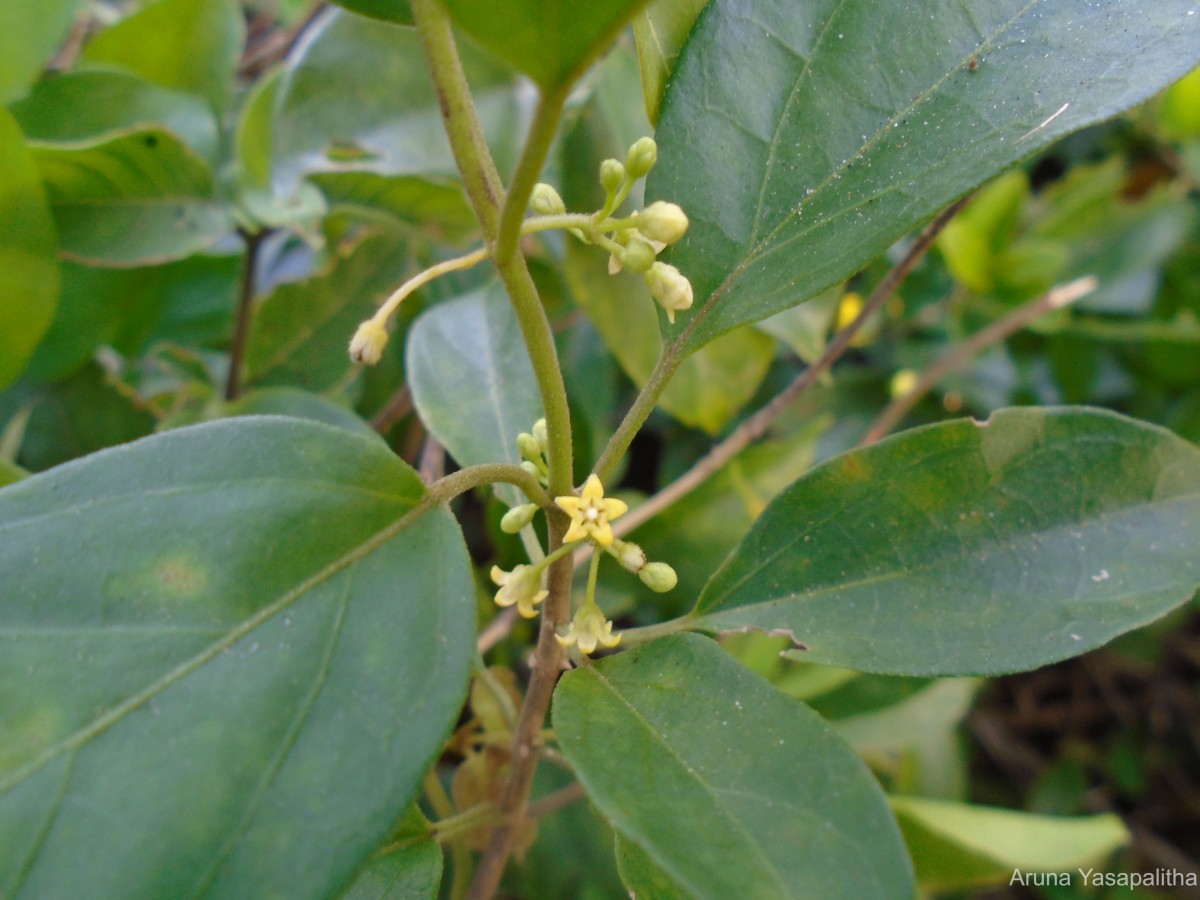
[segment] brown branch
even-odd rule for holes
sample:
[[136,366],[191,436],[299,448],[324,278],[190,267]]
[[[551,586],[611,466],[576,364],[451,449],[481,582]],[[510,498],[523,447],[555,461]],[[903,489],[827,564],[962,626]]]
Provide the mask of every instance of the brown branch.
[[322,0],[318,0],[295,24],[288,28],[281,28],[270,33],[258,41],[248,45],[238,65],[238,74],[243,77],[256,77],[276,62],[285,58],[295,46],[303,35],[328,5]]
[[418,468],[418,472],[422,480],[427,484],[431,484],[443,477],[445,468],[445,451],[443,446],[432,433],[428,433],[422,450]]
[[406,383],[402,384],[388,400],[375,414],[370,421],[370,425],[377,433],[386,434],[396,424],[410,413],[413,407],[411,393]]
[[1055,288],[990,324],[939,357],[918,375],[915,385],[908,391],[894,398],[881,412],[868,429],[861,443],[867,445],[879,440],[893,430],[924,396],[948,375],[962,368],[983,349],[1000,342],[1024,328],[1044,314],[1069,305],[1096,289],[1097,281],[1093,276],[1086,276]]
[[528,817],[534,819],[558,811],[571,805],[587,795],[581,783],[576,782],[540,798],[530,803],[527,810]]
[[[949,207],[927,226],[903,258],[877,284],[857,317],[834,336],[821,357],[764,406],[744,421],[726,438],[716,445],[684,474],[649,498],[613,525],[614,534],[622,536],[649,520],[685,496],[713,475],[751,443],[761,437],[790,404],[812,387],[846,350],[854,337],[872,315],[884,306],[906,276],[931,247],[938,234],[967,201],[965,197]],[[591,548],[585,548],[576,554],[575,565],[587,559]]]
[[252,312],[259,251],[263,242],[270,232],[266,230],[254,232],[239,229],[239,233],[245,243],[246,251],[240,283],[239,297],[235,315],[234,329],[231,340],[229,364],[225,392],[225,400],[235,400],[241,392],[241,373]]

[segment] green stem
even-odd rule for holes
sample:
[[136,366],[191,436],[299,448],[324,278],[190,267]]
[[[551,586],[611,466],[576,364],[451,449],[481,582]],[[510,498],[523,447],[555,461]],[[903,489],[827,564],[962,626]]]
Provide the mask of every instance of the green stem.
[[517,719],[517,709],[510,694],[489,669],[481,654],[477,652],[474,666],[476,676],[488,691],[497,704],[510,730],[514,729]]
[[602,482],[607,482],[637,433],[650,415],[674,373],[683,360],[678,344],[666,345],[653,371],[624,418],[609,440],[593,468],[594,472]]
[[521,157],[508,190],[501,215],[494,255],[497,264],[506,263],[516,254],[529,199],[537,182],[554,139],[569,88],[565,86],[542,93]]
[[680,617],[656,624],[621,631],[622,646],[628,647],[647,642],[666,635],[688,630],[694,628],[692,616],[688,614]]
[[494,804],[489,802],[479,804],[459,813],[440,819],[432,825],[433,835],[439,843],[452,845],[470,832],[496,822],[498,818],[498,813]]
[[598,552],[593,552],[589,569],[585,597],[584,605],[595,605],[595,595],[597,583],[599,562],[602,554]]
[[[453,879],[450,891],[451,900],[461,900],[468,889],[473,875],[470,852],[466,845],[462,834],[457,834],[449,838],[452,859]],[[453,820],[455,816],[453,805],[434,768],[427,773],[423,785],[424,793],[429,804],[440,821],[433,825],[433,834],[437,836],[437,827],[440,822]]]
[[507,483],[515,485],[533,502],[544,508],[549,508],[551,504],[549,496],[534,476],[518,466],[510,464],[483,464],[465,468],[439,479],[429,487],[425,502],[429,505],[445,503],[474,488],[496,483]]

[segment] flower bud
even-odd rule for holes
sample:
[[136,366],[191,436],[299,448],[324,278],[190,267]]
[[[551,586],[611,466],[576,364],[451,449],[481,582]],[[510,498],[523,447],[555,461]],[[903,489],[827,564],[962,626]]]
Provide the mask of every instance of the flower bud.
[[530,503],[513,507],[506,512],[500,522],[500,527],[503,532],[514,535],[531,522],[538,511],[539,507],[535,504]]
[[533,462],[528,460],[523,460],[518,467],[542,481],[543,477],[541,472],[537,465]]
[[636,220],[637,230],[647,238],[667,244],[672,244],[679,240],[687,230],[689,223],[687,216],[677,204],[660,201],[656,201],[641,211]]
[[626,175],[625,167],[616,159],[606,159],[600,164],[600,182],[608,194],[615,194],[620,188],[624,182]]
[[540,446],[534,435],[523,432],[518,434],[516,441],[518,450],[523,458],[530,461],[536,461],[541,457],[542,453]]
[[619,261],[624,269],[637,274],[645,273],[654,264],[656,256],[655,248],[644,238],[636,234],[630,236],[624,248],[619,257]]
[[543,417],[535,422],[532,429],[532,434],[542,454],[548,453],[548,435],[546,422]]
[[666,592],[671,590],[676,586],[678,579],[675,570],[668,564],[661,562],[650,562],[638,573],[640,580],[655,592]]
[[647,558],[645,553],[639,545],[617,539],[609,550],[627,571],[638,573],[647,565]]
[[657,160],[657,146],[652,137],[641,137],[629,149],[627,156],[626,165],[631,178],[635,179],[643,177],[650,172]]
[[359,326],[349,345],[349,353],[352,360],[370,365],[378,363],[387,344],[389,336],[384,324],[373,319],[368,319]]
[[565,213],[565,205],[560,195],[551,185],[544,183],[539,183],[534,186],[530,201],[530,207],[537,215],[557,215]]
[[660,262],[655,262],[643,277],[652,296],[666,311],[669,321],[673,324],[675,320],[675,311],[690,309],[693,302],[693,292],[689,281],[673,266]]

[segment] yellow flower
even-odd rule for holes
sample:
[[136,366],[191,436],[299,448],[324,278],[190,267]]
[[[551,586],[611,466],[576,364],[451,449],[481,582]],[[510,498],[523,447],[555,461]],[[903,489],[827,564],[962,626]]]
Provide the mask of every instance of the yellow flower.
[[349,353],[353,361],[373,365],[379,362],[389,337],[387,330],[383,323],[372,318],[365,321],[360,325],[352,339],[349,348]]
[[494,598],[497,606],[506,607],[516,604],[520,615],[526,618],[534,618],[537,614],[536,608],[548,595],[548,591],[540,589],[541,585],[540,572],[527,565],[518,565],[510,572],[505,572],[497,566],[493,566],[490,573],[492,581],[500,587]]
[[598,645],[608,648],[616,646],[620,640],[620,635],[612,635],[613,623],[606,619],[599,607],[592,603],[585,603],[576,613],[566,633],[560,635],[556,634],[556,639],[565,647],[576,643],[580,650],[586,654],[592,654]]
[[610,522],[625,513],[629,507],[623,501],[613,498],[605,498],[602,484],[596,474],[588,476],[580,497],[564,496],[555,498],[555,503],[572,517],[572,521],[563,541],[568,543],[589,537],[604,549],[612,544],[614,537]]

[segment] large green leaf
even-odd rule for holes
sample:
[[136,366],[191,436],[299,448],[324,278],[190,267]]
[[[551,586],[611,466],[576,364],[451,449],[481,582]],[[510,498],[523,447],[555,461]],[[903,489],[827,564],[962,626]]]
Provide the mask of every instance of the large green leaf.
[[225,109],[233,95],[235,75],[245,36],[245,22],[240,4],[235,0],[158,0],[97,35],[86,47],[82,57],[85,62],[118,65],[164,87],[202,95],[218,109]]
[[0,109],[0,220],[0,388],[9,383],[22,371],[53,318],[60,280],[55,230],[40,177],[20,130],[7,111]]
[[[410,331],[406,352],[411,394],[423,422],[461,465],[500,462],[520,463],[516,442],[517,434],[530,431],[535,421],[543,416],[539,390],[516,317],[498,281],[489,287],[456,300],[437,305],[419,317]],[[510,503],[524,502],[516,488],[506,485],[497,488]]]
[[425,493],[417,475],[379,443],[328,426],[277,417],[227,421],[166,433],[59,468],[0,490],[0,578],[4,583],[0,663],[0,889],[10,897],[328,896],[345,883],[400,817],[458,714],[466,689],[474,632],[474,590],[462,535],[445,509],[410,515]]
[[1200,62],[1200,19],[1191,0],[1167,0],[1145,7],[1127,3],[1067,4],[1019,0],[969,0],[949,8],[938,0],[889,5],[863,0],[712,0],[685,46],[666,96],[658,129],[661,162],[649,178],[648,195],[682,204],[692,225],[671,259],[692,282],[697,301],[674,331],[690,350],[739,324],[767,317],[847,277],[944,205],[1057,138],[1134,105]]
[[172,133],[157,127],[144,127],[89,141],[35,145],[34,155],[45,181],[64,256],[79,262],[120,267],[157,263],[181,258],[208,247],[234,228],[229,207],[216,198],[214,175],[209,165]]
[[1075,818],[1042,816],[1008,810],[911,797],[891,797],[891,803],[911,851],[920,884],[929,891],[961,890],[981,885],[1011,885],[1012,872],[1072,872],[1103,863],[1113,851],[1128,841],[1129,835],[1119,816],[1109,814]]
[[739,665],[711,641],[696,635],[674,635],[565,674],[556,691],[552,721],[560,744],[592,801],[622,836],[646,853],[661,871],[696,898],[912,897],[912,870],[881,790],[865,766],[817,715]]
[[84,0],[6,0],[0,7],[0,104],[5,104],[17,97],[39,76],[45,63],[68,32],[76,12],[83,4]]
[[813,662],[895,674],[986,674],[1027,669],[1085,652],[1190,600],[1200,583],[1200,450],[1169,432],[1104,411],[1066,408],[1000,410],[985,424],[962,420],[915,429],[865,449],[848,452],[815,469],[777,497],[702,592],[694,612],[698,627],[715,630],[750,628],[788,632],[808,650],[798,656]]
[[532,78],[546,89],[567,85],[581,74],[586,67],[616,36],[645,0],[591,0],[583,6],[572,0],[512,0],[498,4],[491,0],[445,0],[445,5],[456,24],[496,55]]
[[[431,176],[438,184],[457,176],[437,101],[415,30],[334,10],[309,29],[289,59],[277,96],[273,143],[273,182],[276,193],[284,197],[294,191],[303,175],[324,171],[366,171],[381,175]],[[481,121],[501,171],[511,171],[528,122],[529,92],[516,92],[513,75],[464,45],[462,54]]]
[[349,342],[360,322],[372,316],[380,303],[398,284],[409,261],[404,242],[394,236],[374,235],[353,245],[336,249],[327,267],[300,281],[282,283],[257,306],[247,345],[246,362],[248,381],[258,385],[295,386],[314,391],[329,390],[344,382],[354,368],[348,352]]
[[201,98],[158,86],[126,72],[100,69],[69,73],[39,82],[28,96],[10,108],[30,142],[49,145],[75,143],[143,126],[159,125],[181,138],[199,154],[210,160],[215,157],[217,144],[217,125],[211,109]]
[[397,829],[390,835],[387,848],[368,862],[358,874],[348,890],[340,895],[340,900],[416,900],[420,898],[437,898],[444,864],[441,848],[430,831],[428,823],[415,805],[405,815]]

